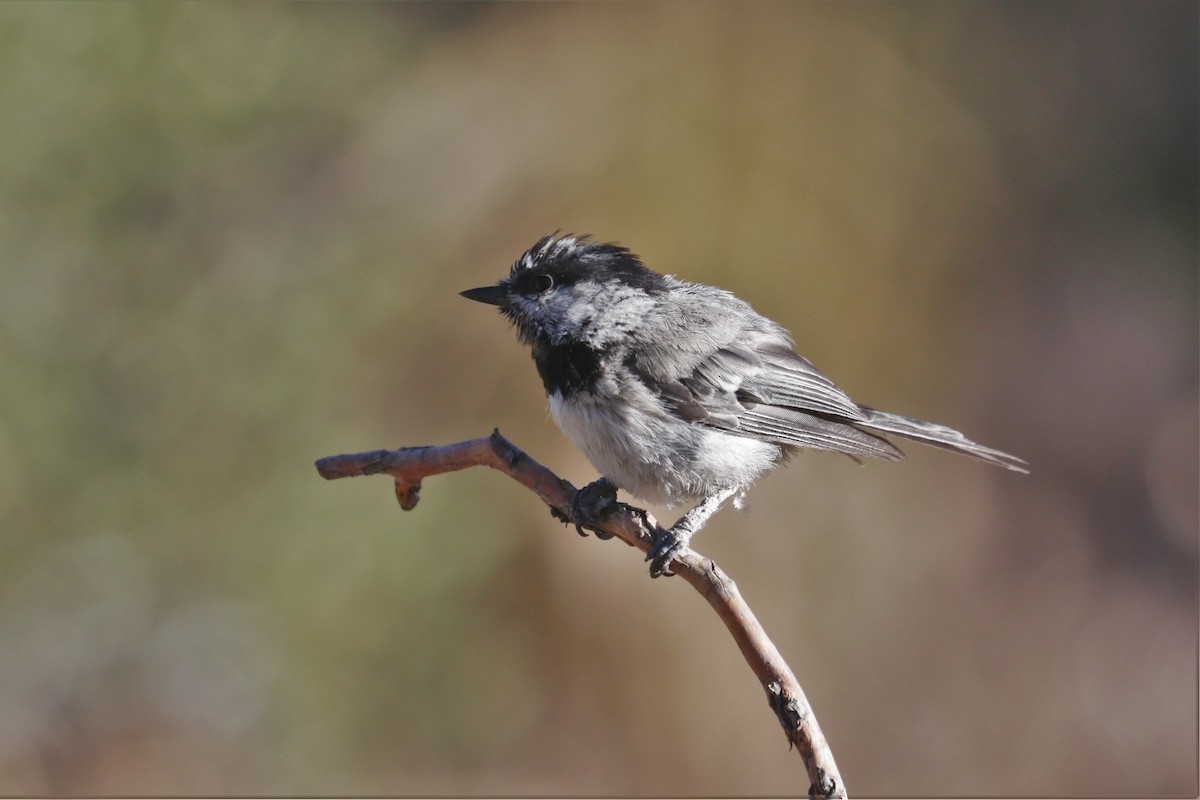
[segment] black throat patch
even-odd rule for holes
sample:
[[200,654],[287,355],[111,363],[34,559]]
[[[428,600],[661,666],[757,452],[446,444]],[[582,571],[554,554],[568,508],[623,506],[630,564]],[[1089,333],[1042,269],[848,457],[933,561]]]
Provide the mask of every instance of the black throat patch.
[[543,338],[538,338],[532,345],[532,355],[548,396],[557,392],[564,398],[594,388],[601,374],[600,353],[585,343],[577,342],[552,345]]

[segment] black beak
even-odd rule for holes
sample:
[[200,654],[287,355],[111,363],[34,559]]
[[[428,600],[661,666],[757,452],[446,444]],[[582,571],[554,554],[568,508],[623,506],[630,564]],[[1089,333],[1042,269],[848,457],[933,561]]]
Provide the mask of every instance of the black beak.
[[498,306],[505,305],[508,301],[508,291],[506,286],[500,285],[476,288],[460,292],[461,296],[474,301]]

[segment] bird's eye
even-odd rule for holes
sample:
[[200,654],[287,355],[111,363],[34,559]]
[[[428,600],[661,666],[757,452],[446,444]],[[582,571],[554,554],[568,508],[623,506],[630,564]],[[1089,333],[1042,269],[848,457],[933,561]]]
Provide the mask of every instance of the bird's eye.
[[554,287],[554,283],[553,279],[549,274],[541,273],[534,277],[534,287],[538,293],[543,293],[549,291]]

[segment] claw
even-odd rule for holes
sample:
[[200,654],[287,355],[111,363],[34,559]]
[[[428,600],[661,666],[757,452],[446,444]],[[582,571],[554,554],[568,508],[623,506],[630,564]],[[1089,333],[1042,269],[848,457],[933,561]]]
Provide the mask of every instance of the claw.
[[687,545],[692,533],[685,526],[677,525],[660,533],[645,557],[645,561],[650,562],[650,574],[652,578],[663,576],[671,576],[675,574],[670,568],[671,563]]
[[651,578],[674,574],[670,569],[671,563],[688,544],[690,539],[721,506],[728,499],[742,490],[738,486],[724,488],[709,495],[701,503],[690,510],[669,529],[657,534],[645,560],[651,562],[650,570]]
[[598,530],[596,526],[615,510],[617,491],[616,487],[608,478],[602,477],[577,491],[572,501],[570,519],[581,536],[588,535],[583,526],[591,528],[598,538],[606,540],[612,538],[612,534]]

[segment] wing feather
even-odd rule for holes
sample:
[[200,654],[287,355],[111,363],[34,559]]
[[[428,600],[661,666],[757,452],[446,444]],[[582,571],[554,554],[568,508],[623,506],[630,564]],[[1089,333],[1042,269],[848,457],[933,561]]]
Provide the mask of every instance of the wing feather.
[[705,330],[723,332],[719,340],[689,341],[669,354],[659,338],[628,354],[625,364],[660,398],[668,409],[686,421],[773,443],[893,460],[902,458],[900,451],[884,438],[853,426],[866,418],[857,405],[807,360],[793,352],[786,332],[762,318],[732,315],[754,327],[729,326],[729,318],[718,309],[710,311],[718,316]]
[[1027,464],[1019,458],[978,444],[947,427],[859,406],[803,357],[794,352],[789,334],[775,323],[754,313],[747,304],[726,291],[672,280],[672,313],[647,318],[624,362],[667,407],[682,420],[777,444],[841,452],[856,458],[862,456],[895,460],[904,457],[884,436],[899,436],[967,455],[1020,472],[1027,472]]

